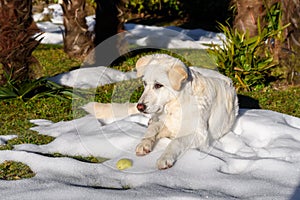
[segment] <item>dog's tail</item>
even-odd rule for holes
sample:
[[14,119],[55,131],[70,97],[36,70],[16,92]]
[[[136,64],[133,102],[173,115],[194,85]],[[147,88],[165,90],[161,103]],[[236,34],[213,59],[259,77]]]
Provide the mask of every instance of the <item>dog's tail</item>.
[[82,107],[82,109],[86,111],[88,113],[94,116],[98,119],[109,120],[116,120],[126,118],[126,117],[134,114],[138,114],[139,112],[136,107],[136,103],[126,103],[122,104],[118,103],[104,103],[90,102]]

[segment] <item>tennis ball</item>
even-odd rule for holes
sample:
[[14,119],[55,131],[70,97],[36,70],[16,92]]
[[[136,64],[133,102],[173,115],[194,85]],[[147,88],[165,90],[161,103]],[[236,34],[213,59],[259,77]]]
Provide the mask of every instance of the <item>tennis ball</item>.
[[116,164],[117,169],[121,170],[125,170],[126,169],[132,167],[132,160],[124,158],[125,159],[120,159]]

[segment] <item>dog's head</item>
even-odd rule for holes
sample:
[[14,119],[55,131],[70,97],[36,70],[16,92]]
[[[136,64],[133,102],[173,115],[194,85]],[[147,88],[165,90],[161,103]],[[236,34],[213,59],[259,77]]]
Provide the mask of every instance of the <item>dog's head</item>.
[[138,103],[137,107],[140,112],[149,113],[158,113],[163,111],[165,105],[172,100],[177,98],[180,91],[184,86],[189,77],[189,70],[183,62],[178,59],[165,54],[155,54],[142,57],[136,62],[137,77],[142,77],[144,85],[144,91]]

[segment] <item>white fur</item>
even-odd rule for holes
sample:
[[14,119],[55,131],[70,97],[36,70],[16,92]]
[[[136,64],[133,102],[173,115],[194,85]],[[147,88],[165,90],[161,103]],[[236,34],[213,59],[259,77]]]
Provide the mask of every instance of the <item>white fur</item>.
[[[138,61],[136,65],[137,71],[137,76],[140,76],[145,84],[145,89],[138,103],[143,104],[147,107],[143,112],[152,115],[146,134],[136,148],[136,154],[140,156],[145,155],[151,152],[156,142],[159,138],[166,137],[172,139],[166,149],[157,162],[157,168],[162,169],[172,167],[180,155],[190,148],[198,148],[203,149],[209,146],[215,140],[223,136],[231,130],[238,112],[238,103],[235,90],[230,79],[213,70],[204,69],[192,67],[188,69],[179,59],[163,54],[155,54],[142,57]],[[129,114],[133,114],[138,111],[131,105]],[[162,87],[156,87],[158,83]]]

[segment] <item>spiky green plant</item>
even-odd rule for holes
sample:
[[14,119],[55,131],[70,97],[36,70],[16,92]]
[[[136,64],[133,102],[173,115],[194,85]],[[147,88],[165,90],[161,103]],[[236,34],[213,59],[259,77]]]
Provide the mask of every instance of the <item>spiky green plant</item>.
[[228,24],[224,25],[220,24],[220,28],[227,38],[222,40],[223,42],[223,46],[215,45],[211,45],[211,49],[208,50],[208,53],[213,56],[220,72],[226,75],[232,79],[238,89],[250,91],[250,90],[265,87],[270,81],[272,69],[279,63],[274,62],[273,56],[266,42],[267,41],[277,36],[286,26],[276,30],[272,30],[265,28],[261,29],[260,24],[258,19],[258,34],[254,36],[249,36],[249,32],[243,33],[240,32],[236,29],[231,28]]
[[79,97],[73,93],[73,89],[69,88],[66,88],[49,80],[48,81],[46,77],[35,80],[29,80],[21,82],[16,82],[8,81],[6,85],[0,87],[0,100],[7,99],[20,99],[24,101],[26,101],[37,98],[44,97],[56,97],[62,99],[69,99],[71,100],[74,96]]

